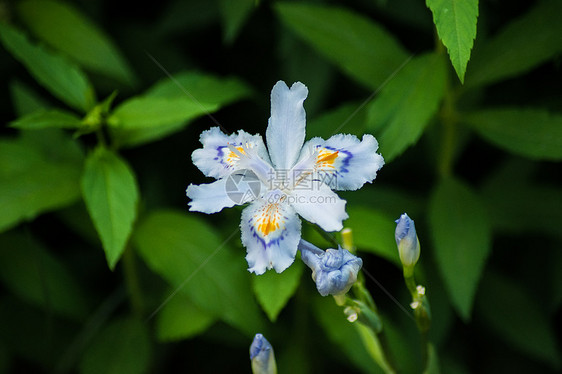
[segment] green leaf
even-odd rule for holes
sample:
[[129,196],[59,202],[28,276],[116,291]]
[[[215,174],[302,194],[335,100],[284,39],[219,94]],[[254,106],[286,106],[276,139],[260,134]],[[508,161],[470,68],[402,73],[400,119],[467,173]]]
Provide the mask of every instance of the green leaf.
[[40,110],[44,110],[48,109],[49,105],[46,101],[25,84],[17,80],[13,80],[10,84],[10,93],[15,112],[19,116],[23,116]]
[[[428,296],[428,300],[430,304],[431,312],[431,328],[429,334],[429,341],[439,347],[443,345],[449,339],[455,325],[456,319],[455,313],[447,295],[447,291],[443,286],[443,282],[436,265],[435,261],[424,261],[423,264],[422,282],[427,290],[431,290]],[[433,248],[428,245],[421,248],[423,257],[425,252],[430,252],[433,260]]]
[[253,289],[258,301],[272,322],[276,321],[278,315],[292,296],[299,286],[301,277],[303,270],[303,266],[301,262],[296,261],[291,266],[280,274],[270,271],[258,276],[252,275],[252,283]]
[[13,232],[0,235],[0,278],[6,288],[28,303],[39,306],[48,311],[53,311],[62,316],[74,319],[82,319],[87,313],[86,293],[79,285],[72,275],[62,263],[28,235]]
[[138,226],[133,237],[134,244],[148,266],[184,294],[198,307],[220,318],[251,336],[263,328],[263,318],[260,314],[259,309],[252,297],[249,279],[243,254],[234,255],[224,248],[226,244],[213,229],[192,215],[186,213],[170,211],[154,212]]
[[362,341],[369,354],[378,365],[383,369],[385,373],[394,373],[394,372],[387,362],[383,352],[381,343],[378,337],[373,330],[366,326],[360,323],[356,323],[353,327],[357,330]]
[[490,329],[514,348],[527,355],[551,365],[554,369],[558,370],[562,367],[562,363],[556,339],[554,325],[539,306],[539,302],[525,292],[523,285],[518,285],[513,281],[492,273],[483,278],[481,290],[477,299],[477,308],[478,314]]
[[[157,336],[160,341],[172,341],[190,338],[203,332],[215,322],[215,317],[197,307],[183,294],[177,294],[167,302],[157,316]],[[168,295],[174,292],[170,291]]]
[[26,129],[32,130],[52,127],[59,128],[78,128],[81,124],[81,119],[72,113],[70,112],[58,110],[42,110],[35,112],[19,118],[9,124],[13,127],[25,130]]
[[426,54],[413,59],[384,87],[380,93],[370,105],[367,127],[375,133],[380,144],[380,151],[387,163],[405,151],[407,147],[415,143],[420,138],[431,119],[436,113],[445,92],[445,86],[446,70],[443,58],[436,54]]
[[23,143],[41,153],[47,162],[66,162],[71,163],[77,166],[82,170],[84,161],[84,152],[78,143],[67,133],[60,129],[51,128],[31,131],[20,131],[20,138]]
[[511,23],[490,40],[480,45],[474,50],[471,63],[468,68],[466,86],[479,86],[489,84],[522,74],[551,59],[562,52],[562,24],[559,20],[559,16],[562,12],[562,1],[540,1],[533,9]]
[[432,18],[427,9],[425,2],[417,0],[395,0],[391,1],[383,0],[377,0],[371,3],[376,7],[375,14],[399,25],[406,25],[414,30],[428,30],[433,27]]
[[423,373],[426,374],[438,374],[440,373],[438,357],[437,352],[433,344],[429,343],[428,346],[428,359],[427,366]]
[[284,341],[290,341],[292,344],[287,344],[281,349],[275,349],[275,358],[277,365],[278,373],[284,373],[290,371],[291,374],[309,374],[315,370],[319,370],[317,365],[317,361],[311,362],[314,359],[309,350],[310,346],[307,339],[300,338],[307,335],[304,329],[294,328],[289,334],[284,336]]
[[188,1],[172,2],[163,7],[151,26],[148,34],[156,36],[157,40],[163,40],[170,37],[184,33],[192,35],[204,29],[208,29],[216,26],[220,21],[220,16],[218,7],[215,2],[210,3],[207,1],[195,0],[197,1]]
[[[394,358],[394,365],[396,369],[396,373],[421,373],[423,369],[420,340],[419,342],[419,331],[413,323],[410,312],[400,310],[396,305],[392,307],[392,316],[380,315],[384,323],[383,328],[384,338],[386,342],[387,351],[391,353],[391,358]],[[407,302],[406,292],[402,292],[402,298],[398,298],[404,303]],[[407,360],[398,359],[402,357],[408,357]],[[432,329],[433,325],[434,320],[432,320]]]
[[5,374],[9,372],[8,370],[10,365],[10,356],[6,348],[4,343],[0,340],[0,373]]
[[132,230],[133,224],[136,218],[139,193],[135,177],[131,169],[126,162],[113,152],[100,147],[88,156],[82,178],[82,192],[86,206],[102,242],[109,267],[113,269],[123,252]]
[[498,146],[508,151],[537,160],[551,160],[555,161],[562,160],[562,115],[552,113],[545,110],[537,109],[497,108],[466,113],[461,116],[461,120],[469,125],[483,137]]
[[133,73],[121,54],[107,35],[77,9],[65,2],[49,0],[26,0],[18,3],[16,8],[20,19],[31,32],[39,39],[65,54],[82,66],[90,71],[102,74],[127,84],[134,84],[134,78]]
[[[443,373],[458,374],[470,374],[469,370],[467,367],[468,365],[462,362],[457,358],[449,356],[442,357],[441,365],[443,369]],[[518,363],[513,363],[516,365]]]
[[360,207],[351,207],[348,209],[349,219],[345,221],[345,226],[352,229],[354,244],[360,250],[376,254],[401,267],[398,251],[394,237],[396,225],[393,218],[389,216],[372,209]]
[[147,90],[146,95],[152,97],[168,98],[179,97],[189,98],[193,101],[199,102],[204,104],[225,105],[249,96],[253,93],[251,89],[246,83],[235,77],[220,77],[196,71],[184,71],[173,75],[173,79],[167,78],[163,79]]
[[376,90],[407,60],[408,56],[406,52],[391,34],[375,23],[362,16],[340,7],[295,3],[277,3],[275,7],[277,12],[287,27],[329,59],[347,74],[360,83],[371,89]]
[[433,238],[435,255],[439,268],[452,303],[461,317],[467,322],[470,318],[472,306],[478,283],[491,248],[491,230],[487,213],[478,196],[462,183],[452,178],[448,178],[441,181],[433,193],[430,201],[429,212],[429,221]]
[[82,168],[83,157],[81,151],[74,142],[63,134],[58,132],[48,132],[42,131],[35,131],[37,138],[23,137],[13,140],[0,139],[0,205],[2,209],[0,216],[0,232],[8,229],[25,220],[31,220],[41,213],[57,209],[70,204],[77,200],[80,195],[79,180]]
[[98,234],[93,224],[86,207],[82,200],[78,203],[58,211],[57,212],[57,217],[65,226],[73,232],[78,235],[93,247],[99,246],[100,242]]
[[117,107],[107,121],[113,126],[125,129],[140,129],[168,125],[190,120],[207,112],[214,111],[219,107],[216,105],[203,104],[192,101],[186,97],[163,98],[157,97],[148,97],[136,97],[128,100]]
[[[238,79],[229,77],[221,78],[197,72],[184,72],[174,75],[174,79],[166,78],[157,83],[147,91],[145,97],[128,100],[116,109],[126,106],[123,113],[128,119],[129,125],[119,126],[119,114],[113,119],[118,126],[111,129],[113,134],[121,145],[134,146],[159,139],[172,133],[180,130],[191,120],[202,115],[211,113],[223,106],[240,99],[247,97],[251,94],[251,89],[244,83]],[[145,113],[157,117],[150,123],[142,118]],[[156,108],[142,108],[143,103],[150,105],[156,103]],[[162,110],[172,106],[170,113],[162,113]],[[141,117],[141,123],[137,122],[138,117]],[[163,108],[157,106],[163,104]]]
[[381,342],[380,343],[379,337],[375,334],[373,330],[365,325],[360,323],[357,323],[353,325],[358,332],[363,344],[375,362],[382,368],[385,373],[394,373],[393,369],[389,365],[384,355]]
[[[44,311],[33,307],[10,295],[4,293],[0,301],[0,319],[2,323],[0,330],[0,339],[18,359],[24,361],[27,365],[33,363],[37,370],[30,369],[34,372],[40,372],[55,367],[56,361],[64,354],[66,349],[72,344],[79,326],[68,319],[62,319],[55,315],[48,315]],[[22,365],[13,365],[9,373],[13,373],[15,368]],[[44,370],[40,370],[37,364],[41,365]]]
[[334,301],[329,298],[316,297],[314,305],[314,315],[328,337],[351,360],[356,367],[361,369],[365,373],[371,373],[376,374],[383,373],[383,371],[374,360],[362,343],[360,334],[353,324],[347,321],[342,308],[337,306]]
[[529,182],[526,170],[533,164],[531,161],[514,158],[498,168],[493,170],[490,178],[486,180],[480,192],[489,213],[494,229],[506,233],[514,235],[530,232],[562,238],[562,232],[554,222],[562,222],[562,195],[557,187],[533,183]]
[[364,185],[360,190],[352,191],[342,191],[337,193],[348,202],[348,207],[358,206],[365,207],[373,207],[377,211],[385,214],[394,221],[407,209],[407,213],[412,217],[416,217],[422,215],[425,210],[425,203],[424,199],[403,188],[398,188],[394,186],[387,186],[375,182],[373,185]]
[[553,249],[550,253],[548,259],[550,278],[550,301],[549,310],[551,310],[553,314],[561,308],[562,304],[562,273],[558,270],[562,268],[562,253],[556,245],[557,244],[553,244]]
[[447,48],[452,64],[461,82],[463,82],[467,64],[470,58],[470,54],[477,31],[478,5],[478,0],[426,0],[426,4],[431,10],[433,14],[433,19],[440,39]]
[[232,43],[238,34],[241,28],[250,15],[257,3],[255,0],[240,0],[236,1],[224,0],[219,0],[219,8],[221,15],[223,26],[223,39],[228,44]]
[[70,106],[85,112],[94,105],[95,101],[94,91],[87,78],[79,68],[62,57],[50,51],[43,47],[32,44],[28,39],[26,35],[14,28],[0,22],[0,39],[5,48],[18,60],[25,66],[33,77],[56,97]]
[[315,118],[307,123],[307,137],[310,138],[318,136],[327,139],[338,133],[352,134],[360,137],[365,133],[364,129],[366,120],[366,110],[363,109],[360,102],[350,102],[342,105]]
[[80,363],[80,374],[95,374],[99,373],[112,374],[140,374],[148,372],[151,358],[151,349],[148,329],[146,324],[133,318],[128,318],[115,321],[100,331],[84,354]]
[[[310,129],[307,122],[312,118],[316,118],[319,112],[326,110],[326,103],[333,93],[333,87],[338,76],[337,67],[314,49],[293,34],[284,32],[280,34],[280,38],[276,41],[275,58],[283,61],[280,67],[278,74],[283,77],[286,82],[292,82],[305,81],[309,92],[314,93],[306,98],[307,134]],[[289,59],[285,56],[291,56]]]

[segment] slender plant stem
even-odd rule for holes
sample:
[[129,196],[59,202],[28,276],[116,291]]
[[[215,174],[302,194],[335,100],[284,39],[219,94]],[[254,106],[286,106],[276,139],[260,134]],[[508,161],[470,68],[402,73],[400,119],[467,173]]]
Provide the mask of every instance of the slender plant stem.
[[456,131],[455,124],[451,121],[444,118],[442,122],[442,135],[441,152],[439,160],[439,175],[443,177],[447,177],[451,175],[453,167],[453,163],[456,144]]
[[405,282],[407,287],[411,294],[413,298],[416,296],[417,292],[416,287],[417,287],[414,276],[413,275],[411,276],[405,276]]
[[301,359],[304,366],[304,372],[309,372],[312,367],[312,363],[308,360],[312,351],[310,343],[310,338],[307,327],[310,322],[310,298],[303,287],[299,287],[295,295],[296,300],[294,312],[293,316],[294,322],[290,333],[291,337],[295,340],[301,355]]
[[421,296],[421,302],[418,292],[417,285],[413,273],[409,274],[405,272],[404,277],[406,285],[411,294],[413,302],[420,303],[422,304],[416,306],[414,312],[417,327],[420,333],[421,344],[422,362],[423,367],[426,368],[428,363],[429,349],[429,325],[430,321],[427,308],[430,306],[424,296]]
[[105,136],[101,127],[95,131],[98,142],[98,145],[105,147],[107,146],[107,140],[106,142]]
[[317,225],[313,225],[313,226],[318,233],[327,241],[331,243],[336,249],[339,245],[339,244],[335,238],[334,237],[334,236],[328,233],[322,229]]
[[61,355],[53,371],[54,374],[64,374],[72,371],[72,369],[77,363],[82,356],[84,351],[92,340],[115,311],[126,299],[126,292],[122,283],[118,288],[111,293],[88,318],[81,329],[77,334],[72,341]]
[[[438,172],[441,177],[447,177],[451,175],[455,156],[455,151],[457,144],[457,127],[458,123],[455,106],[458,92],[457,94],[451,85],[450,75],[446,74],[445,79],[445,93],[442,106],[439,113],[442,127],[441,140],[441,146],[438,164]],[[444,58],[448,59],[447,52],[442,42],[436,37],[436,52]]]
[[380,344],[383,355],[388,365],[391,369],[393,373],[397,373],[396,364],[392,355],[391,352],[387,337],[383,329],[382,331],[377,334]]
[[131,247],[128,245],[123,254],[123,268],[125,281],[127,288],[131,304],[133,311],[138,317],[142,317],[143,311],[143,301],[141,289],[136,267],[135,261],[135,257]]
[[455,149],[457,145],[457,121],[455,111],[455,93],[451,90],[449,79],[447,78],[446,91],[442,108],[441,107],[440,115],[442,127],[441,144],[441,149],[438,167],[440,176],[444,177],[451,176],[455,154]]

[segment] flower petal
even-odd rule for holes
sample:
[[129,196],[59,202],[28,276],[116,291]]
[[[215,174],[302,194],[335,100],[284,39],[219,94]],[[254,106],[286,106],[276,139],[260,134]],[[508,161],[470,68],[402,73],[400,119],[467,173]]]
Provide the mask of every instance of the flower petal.
[[269,163],[269,157],[263,141],[261,135],[252,135],[241,130],[234,134],[230,135],[225,135],[217,126],[203,132],[199,138],[204,147],[193,151],[192,157],[193,163],[207,176],[219,179],[227,175],[238,168],[239,156],[229,148],[229,145],[234,146],[238,151],[243,152],[248,149],[253,151],[264,160]]
[[418,261],[420,254],[420,244],[417,235],[414,221],[405,213],[403,213],[396,222],[397,224],[395,232],[395,238],[399,253],[400,259],[404,267],[413,267]]
[[274,268],[279,274],[293,263],[301,233],[301,223],[293,208],[281,196],[287,196],[278,191],[273,191],[263,199],[257,200],[242,211],[241,230],[242,243],[247,249],[246,259],[249,266],[249,271],[261,275],[268,269]]
[[322,296],[333,295],[339,295],[347,293],[357,279],[357,275],[362,266],[362,259],[341,248],[335,249],[328,248],[325,252],[315,247],[309,243],[301,240],[298,247],[301,251],[301,258],[306,265],[312,270],[312,276],[317,286],[318,291]]
[[256,334],[252,343],[250,347],[250,357],[252,368],[253,374],[270,374],[277,373],[277,367],[276,365],[273,347],[271,345],[263,335],[258,333]]
[[209,184],[196,185],[190,184],[186,190],[186,194],[191,200],[188,205],[190,206],[190,211],[196,211],[209,214],[218,212],[225,208],[245,203],[247,200],[242,200],[238,203],[227,194],[227,186],[226,186],[228,179],[224,178]]
[[288,198],[289,202],[300,216],[310,222],[317,224],[326,231],[338,231],[342,229],[344,224],[341,222],[349,217],[345,211],[346,201],[342,199],[325,184],[317,180],[313,180],[309,177],[299,183]]
[[384,160],[382,156],[376,153],[378,146],[377,140],[370,134],[364,135],[361,141],[355,135],[337,134],[325,141],[320,138],[313,138],[304,145],[299,164],[301,168],[307,167],[314,170],[314,177],[329,185],[333,190],[355,190],[360,188],[367,182],[371,183],[376,178],[377,172],[384,164]]
[[292,168],[298,159],[305,137],[305,129],[306,117],[303,103],[308,94],[308,90],[306,86],[299,82],[294,83],[290,89],[283,81],[279,81],[274,86],[271,93],[271,115],[266,133],[266,139],[269,152],[273,164],[276,169],[288,170]]

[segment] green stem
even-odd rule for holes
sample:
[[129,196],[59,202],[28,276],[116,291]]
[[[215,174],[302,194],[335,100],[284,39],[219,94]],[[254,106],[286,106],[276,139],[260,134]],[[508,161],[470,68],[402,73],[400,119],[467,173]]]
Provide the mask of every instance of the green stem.
[[322,229],[317,225],[313,225],[313,226],[318,233],[327,241],[334,245],[334,248],[336,248],[340,245],[339,244],[335,238],[335,237],[328,233]]
[[404,277],[405,283],[412,297],[412,303],[420,303],[414,307],[414,315],[418,329],[420,333],[421,342],[422,364],[425,369],[427,367],[429,354],[429,336],[428,336],[431,320],[429,307],[429,303],[424,293],[420,294],[414,277],[413,270],[404,268]]
[[390,346],[389,345],[388,340],[384,331],[384,330],[377,334],[381,347],[382,352],[385,359],[392,372],[395,373],[397,372],[396,365],[391,354]]
[[134,253],[129,245],[128,245],[123,254],[123,265],[124,275],[125,281],[129,295],[130,300],[133,311],[138,317],[142,317],[143,311],[143,302],[141,289],[136,267]]
[[417,287],[414,276],[413,275],[409,276],[408,277],[405,273],[404,276],[404,277],[406,285],[412,296],[412,298],[415,298],[417,295],[417,291],[416,287]]
[[[438,164],[438,172],[441,177],[449,177],[452,173],[453,165],[455,154],[455,149],[457,145],[457,118],[455,106],[456,102],[457,94],[452,87],[448,74],[445,78],[445,93],[442,106],[439,114],[442,126],[441,141],[441,147]],[[436,51],[444,58],[448,59],[446,50],[441,41],[436,37]]]
[[108,146],[107,145],[107,143],[101,127],[95,131],[98,142],[98,144],[104,147]]
[[[355,300],[347,296],[343,299],[340,297],[334,297],[336,305],[345,307],[347,306],[352,307],[359,316],[359,320],[355,323],[355,327],[361,336],[364,347],[371,356],[387,374],[394,374],[397,372],[391,355],[390,350],[383,328],[382,322],[375,303],[371,295],[364,285],[364,278],[360,271],[354,286],[354,294],[360,300]],[[349,229],[343,229],[342,234],[343,248],[349,251],[353,251],[353,242],[352,231]],[[334,237],[326,232],[316,225],[314,225],[315,229],[328,241],[332,243],[337,248],[339,244]]]
[[383,371],[387,374],[393,374],[398,373],[393,363],[389,358],[389,351],[385,336],[381,333],[376,333],[365,325],[363,324],[359,324],[355,326],[360,336],[366,350]]
[[296,343],[297,347],[293,347],[294,350],[299,352],[299,357],[304,367],[303,372],[310,372],[313,365],[310,361],[312,351],[307,326],[309,326],[310,320],[310,297],[304,287],[298,287],[295,296],[296,301],[293,316],[293,321],[292,328],[290,332],[291,337]]
[[363,342],[367,350],[379,364],[386,373],[395,373],[397,372],[395,363],[391,354],[391,352],[376,305],[372,296],[363,284],[363,277],[358,277],[358,281],[354,288],[354,294],[360,298],[362,306],[368,310],[362,310],[359,321],[364,327],[369,329],[371,333],[368,334],[363,331],[362,336]]
[[443,177],[449,177],[452,173],[454,156],[456,144],[456,130],[455,125],[453,122],[443,118],[442,125],[442,135],[441,152],[439,160],[439,175]]

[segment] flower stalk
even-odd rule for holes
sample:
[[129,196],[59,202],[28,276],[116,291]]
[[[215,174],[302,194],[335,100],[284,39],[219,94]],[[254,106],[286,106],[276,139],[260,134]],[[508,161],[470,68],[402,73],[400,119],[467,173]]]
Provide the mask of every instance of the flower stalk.
[[403,272],[405,284],[411,295],[412,299],[410,306],[413,310],[416,323],[421,335],[422,343],[422,353],[424,366],[427,366],[427,360],[429,347],[428,334],[431,323],[431,316],[429,303],[426,294],[425,287],[417,284],[414,275],[415,266],[420,256],[420,244],[417,235],[414,222],[405,212],[396,222],[397,224],[395,232],[395,237],[399,254],[403,267]]
[[[338,249],[329,249],[324,251],[301,239],[299,247],[303,261],[312,269],[313,277],[319,291],[322,296],[332,295],[337,305],[342,307],[347,320],[354,325],[361,337],[361,341],[375,362],[388,374],[395,373],[394,366],[390,358],[390,351],[384,335],[383,324],[374,301],[371,295],[364,285],[364,278],[360,271],[362,260],[354,255],[353,238],[351,229],[345,228],[341,233],[343,246]],[[354,298],[347,292],[353,289]]]
[[130,300],[132,310],[138,317],[142,317],[144,306],[141,288],[135,261],[135,255],[131,247],[128,244],[123,254],[123,265],[124,277]]

